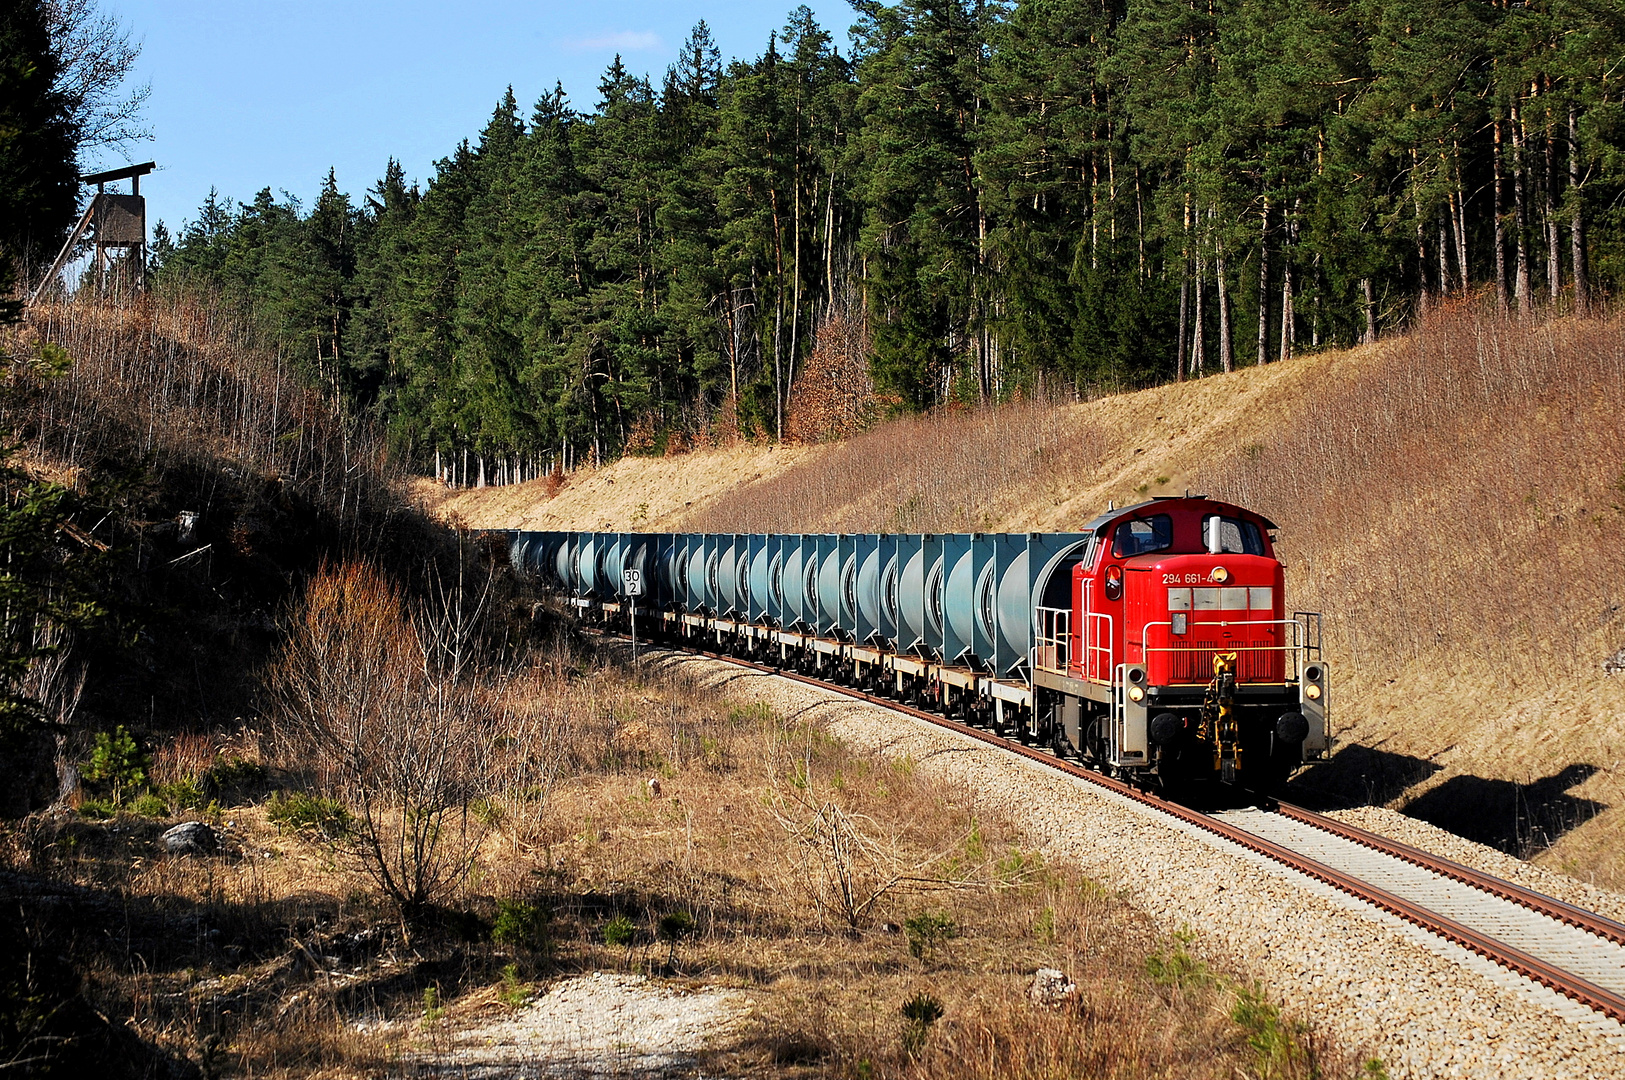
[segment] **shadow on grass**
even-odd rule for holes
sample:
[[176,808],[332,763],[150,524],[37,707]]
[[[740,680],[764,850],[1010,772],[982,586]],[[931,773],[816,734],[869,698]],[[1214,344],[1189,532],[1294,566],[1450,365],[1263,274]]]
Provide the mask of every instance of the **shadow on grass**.
[[[1461,837],[1527,859],[1609,807],[1604,804],[1568,793],[1599,771],[1597,766],[1577,762],[1555,774],[1525,783],[1466,775],[1453,776],[1401,805],[1401,812]],[[1402,798],[1408,790],[1437,774],[1444,767],[1432,761],[1359,744],[1341,748],[1329,761],[1312,766],[1288,785],[1282,797],[1311,809],[1325,811],[1364,805],[1383,805]]]
[[1313,810],[1324,811],[1367,805],[1384,805],[1442,770],[1443,766],[1429,760],[1383,750],[1379,747],[1352,744],[1343,746],[1327,761],[1315,764],[1290,782],[1283,794],[1286,799]]
[[1555,774],[1523,784],[1468,775],[1454,776],[1403,806],[1404,814],[1521,858],[1529,858],[1552,845],[1565,834],[1590,820],[1609,807],[1602,803],[1567,793],[1599,771],[1597,765],[1571,764]]

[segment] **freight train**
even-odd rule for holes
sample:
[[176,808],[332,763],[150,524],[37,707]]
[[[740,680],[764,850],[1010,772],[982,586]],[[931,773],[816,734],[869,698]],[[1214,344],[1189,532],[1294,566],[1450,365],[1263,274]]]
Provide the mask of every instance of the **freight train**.
[[1208,779],[1265,788],[1329,752],[1329,672],[1322,655],[1319,613],[1286,613],[1282,565],[1274,553],[1275,525],[1256,513],[1225,502],[1187,495],[1108,510],[1077,532],[1008,534],[735,534],[520,532],[511,536],[510,560],[519,574],[563,598],[577,616],[677,646],[723,653],[880,694],[1035,743],[1114,775],[1148,785],[1177,786]]

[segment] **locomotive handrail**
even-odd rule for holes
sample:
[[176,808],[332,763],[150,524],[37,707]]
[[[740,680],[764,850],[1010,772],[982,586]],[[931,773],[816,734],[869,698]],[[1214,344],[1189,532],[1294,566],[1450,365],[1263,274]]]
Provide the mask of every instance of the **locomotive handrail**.
[[[1085,590],[1083,594],[1083,644],[1080,667],[1080,673],[1083,679],[1096,682],[1106,681],[1113,678],[1113,648],[1115,641],[1115,628],[1112,615],[1108,612],[1097,612],[1090,610],[1090,594]],[[1106,625],[1105,645],[1098,644],[1101,640],[1096,630],[1096,624],[1102,620]],[[1091,673],[1096,666],[1096,654],[1102,654],[1097,668],[1105,679],[1095,679]]]
[[[1310,647],[1303,639],[1304,625],[1297,619],[1273,620],[1227,620],[1195,624],[1202,626],[1290,626],[1294,628],[1292,644],[1269,645],[1226,643],[1222,646],[1225,652],[1250,653],[1276,651],[1287,653],[1307,653]],[[1150,630],[1156,627],[1168,627],[1171,638],[1171,620],[1144,623],[1140,645],[1143,662],[1151,652],[1183,653],[1211,651],[1219,646],[1215,643],[1152,647],[1148,643]],[[1296,681],[1301,674],[1303,657],[1298,657],[1291,681]]]
[[1069,667],[1071,648],[1070,609],[1035,606],[1035,640],[1033,667],[1057,673],[1064,673]]
[[1113,671],[1111,715],[1108,726],[1108,757],[1111,762],[1115,763],[1121,760],[1121,732],[1125,722],[1127,707],[1127,692],[1126,663],[1117,665]]

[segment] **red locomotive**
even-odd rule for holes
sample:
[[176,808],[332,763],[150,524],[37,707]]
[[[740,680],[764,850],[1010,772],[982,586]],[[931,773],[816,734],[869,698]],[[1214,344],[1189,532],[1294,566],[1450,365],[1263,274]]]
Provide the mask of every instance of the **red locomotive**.
[[1273,523],[1253,512],[1205,498],[1161,499],[1109,512],[1085,526],[1094,541],[1072,570],[1070,610],[1039,608],[1034,670],[1035,712],[1061,752],[1076,752],[1115,771],[1156,774],[1164,783],[1207,777],[1270,783],[1327,752],[1327,668],[1320,656],[1320,617],[1312,613],[1285,614],[1283,568],[1273,552]]

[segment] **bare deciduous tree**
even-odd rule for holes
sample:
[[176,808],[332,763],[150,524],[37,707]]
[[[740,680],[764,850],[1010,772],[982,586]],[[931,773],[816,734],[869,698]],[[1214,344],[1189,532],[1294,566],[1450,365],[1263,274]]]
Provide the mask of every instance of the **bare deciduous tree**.
[[353,563],[323,571],[310,584],[282,657],[271,678],[293,746],[315,769],[323,788],[343,801],[357,816],[352,848],[381,889],[397,903],[408,925],[452,892],[467,874],[487,827],[472,806],[484,794],[488,755],[499,729],[500,689],[477,664],[474,637],[486,594],[468,597],[461,587],[442,587],[431,605],[411,617],[401,596],[371,566]]
[[813,350],[806,360],[804,372],[788,393],[786,431],[793,440],[804,442],[836,441],[854,435],[874,420],[881,407],[868,366],[872,349],[865,312],[855,307],[832,311],[815,334]]
[[36,624],[34,630],[34,655],[22,684],[23,695],[40,704],[42,715],[54,734],[57,787],[54,805],[64,807],[79,789],[78,770],[69,747],[73,721],[82,698],[87,672],[84,662],[73,651],[73,632],[59,623],[45,621]]
[[116,17],[101,11],[96,0],[46,0],[44,6],[50,38],[62,60],[56,88],[68,99],[71,114],[79,131],[80,155],[105,149],[126,155],[132,145],[152,137],[141,116],[150,95],[150,82],[128,87],[126,82],[142,49]]

